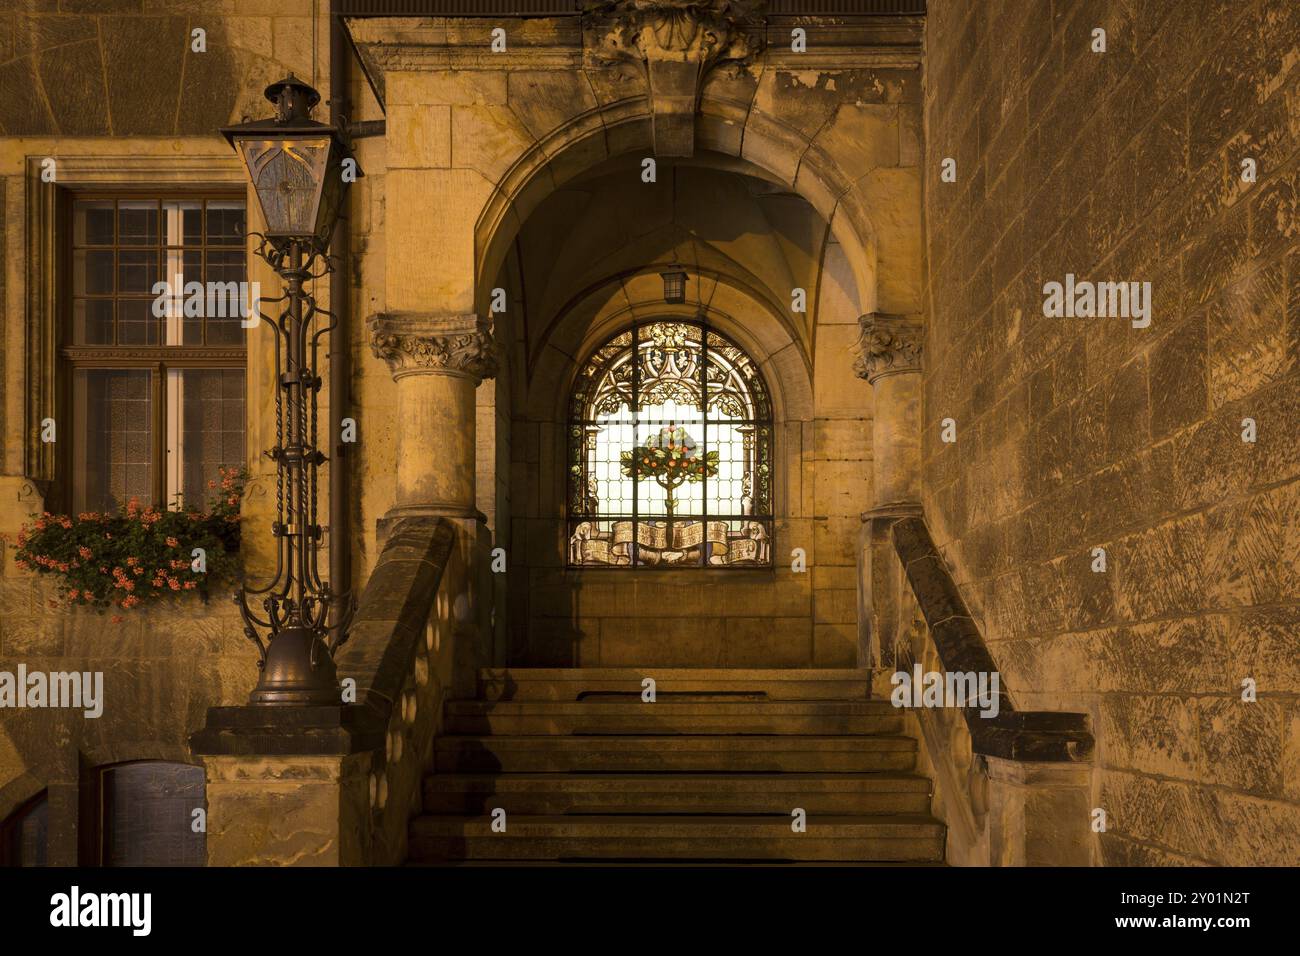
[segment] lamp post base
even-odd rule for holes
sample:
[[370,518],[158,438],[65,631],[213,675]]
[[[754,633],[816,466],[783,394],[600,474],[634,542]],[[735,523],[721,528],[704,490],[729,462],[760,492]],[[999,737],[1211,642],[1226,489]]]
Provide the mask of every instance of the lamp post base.
[[248,698],[251,705],[316,705],[341,703],[341,692],[335,665],[320,635],[308,628],[294,627],[281,630],[271,640],[258,684]]

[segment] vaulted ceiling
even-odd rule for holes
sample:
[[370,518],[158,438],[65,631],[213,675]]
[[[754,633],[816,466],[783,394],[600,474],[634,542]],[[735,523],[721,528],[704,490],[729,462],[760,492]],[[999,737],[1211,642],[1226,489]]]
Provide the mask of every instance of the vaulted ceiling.
[[[818,278],[828,232],[825,222],[807,202],[784,187],[733,167],[735,162],[718,157],[692,160],[690,165],[660,160],[655,183],[643,183],[639,157],[625,155],[605,164],[554,192],[530,215],[518,237],[511,263],[523,302],[523,330],[515,329],[531,359],[545,343],[549,331],[576,298],[593,287],[622,276],[679,262],[690,273],[722,275],[771,304],[772,311],[789,315],[791,328],[807,350],[814,321]],[[806,290],[809,311],[800,315],[791,310],[794,289]]]

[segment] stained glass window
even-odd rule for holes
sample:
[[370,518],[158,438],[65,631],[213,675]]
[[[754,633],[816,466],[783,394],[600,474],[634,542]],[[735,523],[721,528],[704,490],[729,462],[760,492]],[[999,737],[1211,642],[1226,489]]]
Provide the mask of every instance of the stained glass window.
[[589,358],[576,379],[570,405],[568,476],[569,565],[630,568],[660,567],[768,567],[772,559],[772,416],[769,392],[754,361],[731,341],[699,322],[667,320],[641,323],[608,341]]

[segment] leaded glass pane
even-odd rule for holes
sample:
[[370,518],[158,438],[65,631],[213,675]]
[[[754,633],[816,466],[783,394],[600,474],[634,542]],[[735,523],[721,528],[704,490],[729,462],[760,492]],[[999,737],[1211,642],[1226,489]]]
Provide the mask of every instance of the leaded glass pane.
[[169,404],[179,412],[171,418],[171,433],[168,437],[168,488],[169,504],[204,508],[213,496],[208,483],[220,481],[220,468],[235,469],[243,464],[245,439],[245,373],[243,369],[186,369],[168,372]]
[[74,293],[81,295],[105,295],[112,294],[114,290],[114,256],[112,250],[87,250],[74,253]]
[[114,303],[112,299],[79,299],[74,304],[74,340],[77,344],[98,345],[112,345],[114,330]]
[[136,497],[142,505],[152,503],[152,447],[151,374],[148,370],[93,369],[76,371],[73,383],[74,402],[78,432],[76,445],[75,492],[75,511],[114,510]]
[[729,340],[697,322],[657,321],[638,324],[597,349],[576,377],[570,407],[568,472],[570,524],[568,561],[571,565],[606,567],[700,567],[771,566],[771,413],[767,390],[751,358]]
[[118,203],[118,244],[125,246],[156,246],[159,242],[159,217],[158,202],[154,200],[123,200]]
[[113,246],[115,237],[114,212],[115,204],[111,199],[107,201],[83,201],[76,204],[74,212],[74,242],[80,246]]
[[[76,200],[73,207],[72,264],[73,319],[71,345],[163,346],[239,346],[245,341],[240,320],[246,313],[250,296],[243,243],[245,211],[242,200],[152,200]],[[147,320],[161,318],[160,329]]]
[[242,201],[221,202],[217,201],[210,201],[207,205],[207,243],[214,245],[228,245],[241,246],[245,240],[245,207]]

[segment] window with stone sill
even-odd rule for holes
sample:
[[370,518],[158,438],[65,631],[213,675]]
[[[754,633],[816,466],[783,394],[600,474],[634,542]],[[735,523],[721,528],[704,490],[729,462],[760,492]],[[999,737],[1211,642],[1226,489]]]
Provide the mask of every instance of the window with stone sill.
[[[95,195],[81,193],[69,201],[66,244],[69,276],[60,351],[64,407],[70,410],[71,442],[59,441],[64,504],[71,513],[115,510],[133,498],[156,507],[207,506],[209,481],[219,478],[219,467],[240,468],[245,458],[245,329],[223,292],[217,309],[186,310],[183,292],[188,282],[225,290],[248,280],[244,235],[245,201],[242,195]],[[155,308],[159,281],[172,285],[160,310]]]
[[673,320],[640,322],[596,349],[580,370],[571,395],[568,440],[568,565],[608,568],[770,568],[772,559],[772,413],[768,388],[750,355],[702,321]]

